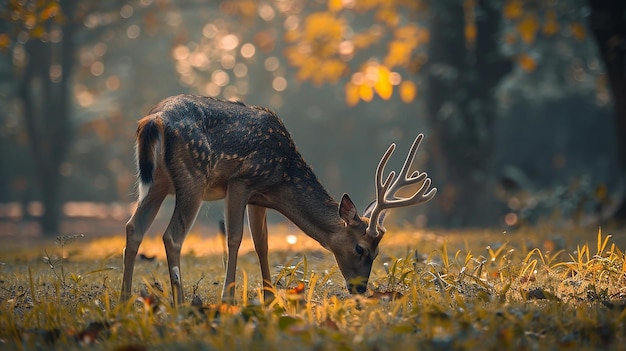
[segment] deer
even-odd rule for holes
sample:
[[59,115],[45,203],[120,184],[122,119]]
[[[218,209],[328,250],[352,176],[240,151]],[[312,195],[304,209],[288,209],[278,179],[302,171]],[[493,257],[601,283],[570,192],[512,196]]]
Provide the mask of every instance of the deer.
[[[383,180],[384,169],[396,146],[391,144],[380,160],[375,173],[376,198],[360,216],[349,195],[343,194],[339,204],[330,196],[299,152],[282,121],[269,109],[237,102],[192,95],[175,95],[160,101],[138,123],[135,146],[138,175],[138,204],[126,226],[126,245],[123,252],[123,276],[120,301],[130,299],[135,259],[145,233],[151,225],[164,199],[169,195],[175,195],[174,210],[163,236],[174,306],[185,302],[180,266],[181,250],[185,237],[193,225],[203,201],[224,200],[224,217],[227,241],[227,263],[221,299],[223,303],[234,303],[237,258],[243,235],[245,215],[247,211],[249,229],[259,262],[265,299],[273,298],[270,268],[268,262],[268,226],[266,216],[267,209],[276,210],[332,253],[351,294],[365,294],[373,262],[379,251],[378,246],[386,231],[383,222],[387,210],[426,203],[438,192],[425,172],[409,171],[424,135],[420,133],[414,141],[398,176],[393,171]],[[418,188],[410,197],[398,197],[398,190],[413,185]]]

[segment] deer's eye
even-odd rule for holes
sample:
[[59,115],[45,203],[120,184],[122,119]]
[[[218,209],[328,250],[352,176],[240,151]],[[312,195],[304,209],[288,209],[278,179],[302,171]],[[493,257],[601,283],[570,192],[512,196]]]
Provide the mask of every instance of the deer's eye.
[[355,249],[358,255],[363,256],[364,252],[363,246],[362,248],[360,245],[356,244]]

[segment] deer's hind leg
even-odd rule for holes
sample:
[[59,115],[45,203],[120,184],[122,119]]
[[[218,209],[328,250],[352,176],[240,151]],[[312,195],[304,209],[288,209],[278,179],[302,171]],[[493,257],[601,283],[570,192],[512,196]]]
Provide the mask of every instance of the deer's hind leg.
[[267,209],[264,207],[253,205],[248,205],[248,217],[250,230],[260,265],[263,282],[263,289],[264,299],[266,302],[271,300],[274,298],[273,289],[271,282],[271,277],[268,260],[268,235],[266,214]]
[[163,189],[153,184],[150,188],[143,185],[144,188],[140,197],[137,208],[132,216],[126,225],[126,245],[123,252],[123,277],[120,297],[120,301],[125,301],[130,299],[135,259],[140,245],[143,239],[145,233],[149,228],[158,212],[163,201],[167,194]]
[[196,219],[202,200],[202,194],[195,191],[177,189],[176,194],[175,207],[171,218],[167,228],[163,236],[163,240],[166,253],[174,304],[179,305],[183,303],[184,299],[183,284],[180,269],[180,258],[182,245],[186,236]]

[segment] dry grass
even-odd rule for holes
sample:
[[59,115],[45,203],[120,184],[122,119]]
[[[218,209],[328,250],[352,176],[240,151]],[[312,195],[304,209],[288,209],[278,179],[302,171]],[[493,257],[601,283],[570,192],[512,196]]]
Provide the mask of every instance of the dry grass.
[[[9,242],[0,249],[0,349],[18,349],[171,350],[279,349],[302,350],[473,349],[621,349],[626,333],[626,267],[621,234],[614,237],[591,229],[558,231],[546,227],[521,229],[510,233],[470,230],[456,232],[396,230],[385,238],[371,277],[369,297],[353,297],[348,294],[332,257],[316,243],[286,226],[278,226],[272,229],[271,257],[278,298],[268,305],[262,305],[257,261],[249,241],[244,242],[239,262],[238,307],[217,305],[223,277],[222,243],[219,238],[203,238],[192,233],[185,243],[182,271],[186,286],[186,301],[195,303],[175,309],[170,306],[169,285],[160,238],[150,238],[142,245],[141,252],[155,260],[139,260],[136,269],[134,287],[139,299],[122,304],[117,303],[121,277],[121,251],[124,237],[94,239],[71,237],[60,238],[56,243],[11,247]],[[288,244],[286,237],[296,234],[297,244]]]

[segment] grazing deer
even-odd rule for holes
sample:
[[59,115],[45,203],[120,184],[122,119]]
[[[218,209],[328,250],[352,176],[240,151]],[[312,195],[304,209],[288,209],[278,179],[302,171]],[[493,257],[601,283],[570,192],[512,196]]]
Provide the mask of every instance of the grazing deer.
[[[396,145],[391,145],[380,161],[376,173],[376,198],[361,217],[348,195],[344,194],[339,204],[328,194],[299,153],[281,120],[269,109],[198,96],[180,95],[167,98],[155,106],[138,124],[136,146],[139,177],[138,207],[126,226],[126,241],[121,299],[126,300],[130,297],[134,264],[138,249],[145,233],[154,219],[165,197],[169,194],[175,194],[175,208],[163,238],[167,259],[174,303],[181,304],[184,299],[180,267],[181,246],[198,213],[202,201],[225,199],[225,217],[228,252],[227,265],[222,297],[223,302],[234,302],[237,257],[243,234],[244,216],[247,207],[250,231],[259,260],[266,295],[270,296],[271,278],[268,260],[268,236],[266,214],[268,208],[279,211],[307,234],[333,253],[350,293],[365,293],[373,261],[378,253],[378,245],[385,232],[383,222],[385,209],[415,205],[429,201],[436,193],[427,174],[409,170],[423,135],[417,135],[398,177],[392,172],[383,180],[384,168]],[[410,198],[400,198],[395,195],[402,187],[421,183],[420,188]]]

